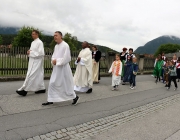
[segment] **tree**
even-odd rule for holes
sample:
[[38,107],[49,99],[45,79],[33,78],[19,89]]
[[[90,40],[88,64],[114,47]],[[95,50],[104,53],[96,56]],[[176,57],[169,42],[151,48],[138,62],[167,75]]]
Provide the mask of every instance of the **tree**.
[[178,44],[164,44],[160,46],[155,53],[155,56],[157,56],[157,55],[162,53],[163,51],[166,55],[168,53],[172,53],[179,52],[180,48],[180,45]]
[[[17,35],[14,39],[12,43],[13,46],[16,47],[30,47],[31,43],[33,40],[31,36],[32,31],[36,28],[32,27],[28,27],[25,26],[23,27],[19,30]],[[40,32],[39,38],[43,37],[42,36],[42,33]],[[40,31],[37,29],[36,29],[36,30]]]
[[7,34],[3,35],[5,34],[1,35],[3,41],[3,45],[7,45],[12,44],[12,42],[15,36],[16,38],[16,35],[11,35]]
[[3,41],[2,37],[0,35],[0,45],[2,45]]
[[[44,44],[45,49],[46,47],[49,48],[51,47],[51,43],[54,37],[53,36],[43,35],[41,41],[42,39],[42,41]],[[53,45],[53,47],[54,47],[54,46]]]
[[71,51],[73,51],[77,49],[78,42],[77,37],[72,36],[70,33],[66,33],[63,38],[63,39],[67,44],[68,42],[68,44],[70,47]]
[[53,40],[55,39],[53,39],[50,44],[50,48],[54,48],[56,44],[57,43]]

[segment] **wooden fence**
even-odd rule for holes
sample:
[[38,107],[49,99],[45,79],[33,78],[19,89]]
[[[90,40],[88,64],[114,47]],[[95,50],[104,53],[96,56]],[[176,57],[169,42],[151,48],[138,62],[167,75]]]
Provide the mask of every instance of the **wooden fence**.
[[[19,75],[23,76],[26,74],[28,66],[28,62],[27,51],[30,49],[28,48],[17,47],[13,48],[2,47],[4,48],[0,48],[0,76],[15,76]],[[53,51],[54,50],[46,49],[45,48],[44,66],[44,73],[47,74],[51,74],[52,71],[51,58]],[[108,68],[107,61],[107,57],[102,57],[100,63],[100,72],[103,73],[107,73]],[[70,63],[71,68],[74,74],[76,68],[75,63],[74,63],[77,57],[79,52],[71,52],[71,57],[72,59]]]
[[[27,72],[28,65],[28,61],[27,52],[29,49],[30,48],[24,48],[20,47],[12,48],[2,47],[4,48],[0,48],[0,77],[7,76],[25,76]],[[100,74],[106,74],[112,63],[115,57],[115,53],[111,53],[108,53],[103,56],[100,61]],[[154,58],[148,58],[146,57],[140,58],[140,56],[137,56],[138,60],[139,67],[142,74],[147,71],[150,72],[153,70],[154,66]],[[51,58],[53,51],[54,50],[46,49],[45,48],[44,67],[44,71],[45,75],[50,75],[52,71]],[[80,52],[71,52],[71,57],[72,59],[70,63],[71,68],[73,73],[75,72],[76,67],[75,63],[74,63],[79,53]]]

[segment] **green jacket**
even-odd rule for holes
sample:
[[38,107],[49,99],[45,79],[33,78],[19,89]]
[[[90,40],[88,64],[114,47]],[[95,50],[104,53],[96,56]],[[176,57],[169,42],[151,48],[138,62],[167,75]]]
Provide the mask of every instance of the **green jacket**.
[[159,76],[157,77],[161,76],[162,72],[162,69],[164,62],[163,60],[158,60],[156,63],[153,74],[156,76]]

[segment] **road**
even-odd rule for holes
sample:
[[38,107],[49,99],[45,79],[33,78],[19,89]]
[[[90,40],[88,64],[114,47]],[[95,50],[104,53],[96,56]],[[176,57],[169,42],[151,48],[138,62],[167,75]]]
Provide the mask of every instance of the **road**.
[[[11,82],[1,82],[0,85],[0,135],[0,140],[19,140],[28,138],[43,134],[64,128],[69,127],[87,122],[108,116],[118,113],[153,102],[179,93],[179,90],[175,91],[172,89],[169,91],[167,91],[162,83],[155,84],[155,79],[148,75],[141,75],[137,77],[137,86],[136,90],[130,90],[128,85],[123,86],[121,85],[118,91],[111,91],[111,77],[103,77],[99,85],[94,85],[92,94],[78,93],[81,99],[79,104],[76,106],[71,106],[71,101],[60,103],[55,103],[54,105],[46,107],[42,107],[41,103],[46,101],[46,94],[41,94],[37,95],[31,92],[25,97],[18,96],[14,91],[22,85],[23,81]],[[45,83],[47,87],[49,81],[47,80]]]

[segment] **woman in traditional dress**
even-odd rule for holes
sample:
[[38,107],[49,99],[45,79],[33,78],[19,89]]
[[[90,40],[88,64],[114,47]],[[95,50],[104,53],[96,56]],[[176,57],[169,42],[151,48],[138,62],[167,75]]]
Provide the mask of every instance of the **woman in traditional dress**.
[[92,69],[93,75],[93,82],[94,84],[98,84],[100,79],[100,65],[101,53],[97,48],[96,46],[92,46],[92,61],[93,65]]
[[124,74],[123,81],[122,85],[125,85],[125,82],[129,82],[129,79],[130,73],[131,67],[130,69],[131,65],[130,64],[132,63],[132,59],[136,56],[133,54],[133,49],[131,48],[130,47],[129,52],[126,56],[126,60],[124,66]]
[[126,53],[127,49],[128,48],[123,48],[123,52],[120,53],[120,59],[122,63],[122,71],[121,78],[123,78],[124,74],[124,66],[126,58],[127,52]]

